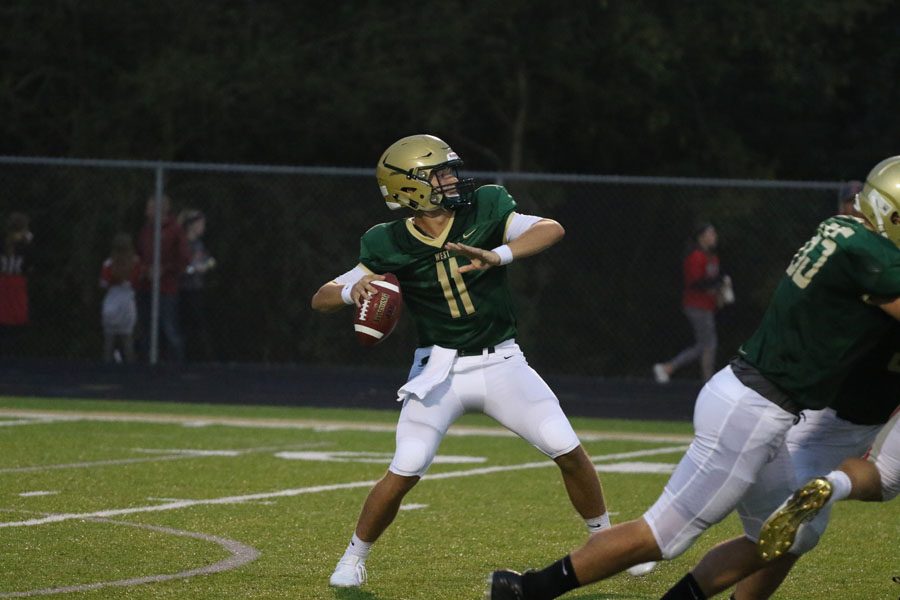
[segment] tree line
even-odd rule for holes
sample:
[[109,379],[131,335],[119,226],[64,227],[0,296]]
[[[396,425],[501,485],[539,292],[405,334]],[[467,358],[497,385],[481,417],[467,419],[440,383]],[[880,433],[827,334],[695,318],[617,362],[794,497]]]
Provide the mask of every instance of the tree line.
[[405,5],[359,0],[347,2],[293,2],[286,0],[227,0],[193,3],[165,0],[111,3],[103,0],[11,0],[0,6],[0,148],[2,154],[280,164],[369,166],[396,137],[426,131],[447,138],[472,168],[481,170],[829,180],[859,178],[878,160],[897,151],[894,140],[900,127],[894,74],[900,70],[900,5],[888,0],[829,0],[680,2],[575,0],[563,4],[534,0],[507,3],[461,0]]

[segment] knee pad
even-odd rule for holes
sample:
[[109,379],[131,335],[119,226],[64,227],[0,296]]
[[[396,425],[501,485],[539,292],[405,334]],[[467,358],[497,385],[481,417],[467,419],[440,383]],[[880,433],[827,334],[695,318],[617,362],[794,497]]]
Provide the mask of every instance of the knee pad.
[[644,513],[642,517],[649,527],[664,560],[671,560],[678,557],[686,551],[702,533],[704,528],[697,520],[689,520],[671,501],[671,497],[664,491],[663,495]]
[[392,461],[389,470],[397,475],[406,476],[422,476],[427,470],[433,458],[433,452],[423,440],[412,438],[405,438],[398,441],[396,450]]
[[683,539],[675,543],[669,544],[668,546],[660,548],[661,555],[663,560],[672,560],[678,557],[686,551],[693,543],[696,539],[696,537],[688,539]]
[[546,454],[552,458],[556,458],[571,451],[577,447],[580,443],[575,433],[567,419],[563,417],[555,417],[547,420],[542,423],[539,428],[539,433],[541,441],[541,450]]

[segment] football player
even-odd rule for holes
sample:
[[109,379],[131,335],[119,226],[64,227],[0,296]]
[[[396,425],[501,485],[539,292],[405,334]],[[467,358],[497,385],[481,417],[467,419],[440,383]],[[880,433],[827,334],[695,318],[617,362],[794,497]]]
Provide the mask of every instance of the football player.
[[813,509],[800,520],[815,518],[820,510],[831,507],[834,502],[847,499],[871,502],[885,502],[895,499],[900,493],[900,414],[896,413],[883,429],[867,459],[855,457],[849,458],[840,464],[839,468],[824,477],[811,480],[793,495],[782,509],[773,514],[764,527],[778,529],[776,533],[780,535],[780,523],[790,523],[792,527],[782,529],[789,535],[781,538],[786,546],[791,545],[796,529],[792,526],[799,521],[794,515],[798,512],[798,501],[809,497],[809,490],[816,490],[825,500],[824,504],[814,503]]
[[493,600],[541,600],[555,598],[572,589],[609,577],[637,563],[678,557],[709,527],[737,508],[746,536],[731,544],[731,569],[696,569],[680,580],[665,596],[667,600],[708,598],[768,564],[755,551],[761,525],[795,486],[795,476],[784,438],[802,410],[834,406],[839,387],[857,361],[876,345],[886,331],[883,312],[900,321],[900,155],[881,161],[869,174],[858,201],[863,218],[842,215],[823,220],[814,236],[794,255],[757,330],[739,350],[739,356],[707,382],[698,396],[694,414],[695,437],[655,504],[640,518],[597,533],[585,545],[542,570],[521,574],[507,570],[492,573],[487,596]]
[[557,221],[516,213],[516,203],[503,186],[488,185],[475,189],[471,179],[462,179],[457,172],[463,161],[443,140],[430,135],[414,135],[395,142],[381,155],[376,168],[377,183],[389,209],[410,208],[413,216],[374,226],[361,237],[359,265],[322,286],[311,299],[314,310],[328,312],[359,303],[375,290],[371,283],[389,271],[397,276],[406,306],[415,323],[419,340],[408,382],[398,391],[403,404],[397,425],[395,454],[385,476],[375,484],[365,501],[349,545],[329,580],[335,587],[357,587],[366,581],[365,562],[372,545],[394,520],[402,500],[428,469],[446,431],[463,413],[474,411],[489,415],[558,463],[569,499],[592,533],[610,524],[597,472],[550,388],[528,364],[516,340],[516,322],[504,265],[540,252],[559,242],[565,231]]
[[[803,411],[800,422],[788,431],[787,446],[798,481],[806,481],[838,468],[842,461],[858,459],[866,454],[900,402],[900,325],[886,317],[890,332],[875,348],[859,361],[843,384],[833,407],[817,411]],[[807,511],[789,511],[786,525],[768,531],[764,524],[760,537],[765,554],[772,562],[738,583],[731,600],[763,600],[769,598],[781,584],[799,557],[815,546],[828,525],[831,503],[811,502],[805,501],[816,514],[815,518]],[[741,554],[730,551],[734,547],[741,547],[743,543],[741,537],[721,543],[704,557],[693,571],[712,571],[728,572],[733,566],[730,562]],[[818,490],[822,483],[809,487]],[[800,519],[808,521],[800,528]],[[787,520],[783,516],[778,522]]]

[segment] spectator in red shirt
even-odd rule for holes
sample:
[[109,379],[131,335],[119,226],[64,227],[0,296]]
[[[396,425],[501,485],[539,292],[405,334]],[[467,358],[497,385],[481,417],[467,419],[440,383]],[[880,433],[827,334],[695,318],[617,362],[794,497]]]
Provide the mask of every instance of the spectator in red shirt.
[[[171,213],[171,203],[169,197],[161,196],[161,214],[162,218],[159,275],[159,328],[166,341],[170,358],[179,364],[184,362],[185,357],[184,344],[178,321],[178,302],[179,280],[190,261],[190,252],[185,232]],[[147,201],[145,213],[146,221],[138,236],[137,252],[143,266],[143,277],[138,281],[137,296],[138,312],[141,328],[141,349],[149,355],[152,298],[154,233],[156,214],[156,198],[152,195]]]
[[131,236],[126,233],[119,233],[114,237],[110,257],[103,262],[100,277],[100,287],[106,290],[101,308],[101,321],[104,334],[104,349],[103,354],[105,362],[134,362],[134,331],[137,319],[137,311],[135,291],[141,277],[141,264],[135,252]]
[[694,344],[680,352],[668,362],[654,364],[653,370],[654,377],[658,383],[667,383],[677,370],[699,359],[704,381],[708,380],[714,373],[717,338],[715,322],[715,314],[721,304],[733,302],[730,278],[721,274],[719,267],[719,259],[716,253],[718,238],[715,227],[709,223],[703,223],[695,231],[693,239],[694,243],[683,264],[684,288],[682,302],[683,312],[692,326],[695,340]]
[[0,356],[12,356],[15,352],[22,331],[29,322],[29,303],[27,287],[27,274],[30,268],[28,252],[33,235],[29,229],[29,216],[20,212],[13,212],[8,216],[0,257]]

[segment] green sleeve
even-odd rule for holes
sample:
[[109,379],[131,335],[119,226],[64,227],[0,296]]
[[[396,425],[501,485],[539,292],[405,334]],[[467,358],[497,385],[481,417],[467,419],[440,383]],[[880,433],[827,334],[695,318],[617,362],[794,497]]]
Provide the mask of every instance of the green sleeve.
[[487,185],[479,188],[479,207],[486,220],[494,220],[500,222],[505,226],[507,218],[516,208],[516,203],[514,199],[503,186],[495,185]]
[[516,207],[516,202],[504,187],[497,185],[488,185],[480,187],[477,191],[478,221],[492,224],[490,229],[494,232],[489,243],[495,245],[506,243],[506,232],[510,218]]
[[364,234],[360,241],[360,249],[359,262],[366,268],[377,274],[393,272],[409,263],[409,257],[397,250],[396,245],[393,241],[393,234],[390,223],[383,223],[373,227]]
[[873,296],[892,298],[900,295],[900,251],[891,245],[891,247],[883,247],[875,252],[855,252],[851,254],[851,275],[860,286],[869,294]]

